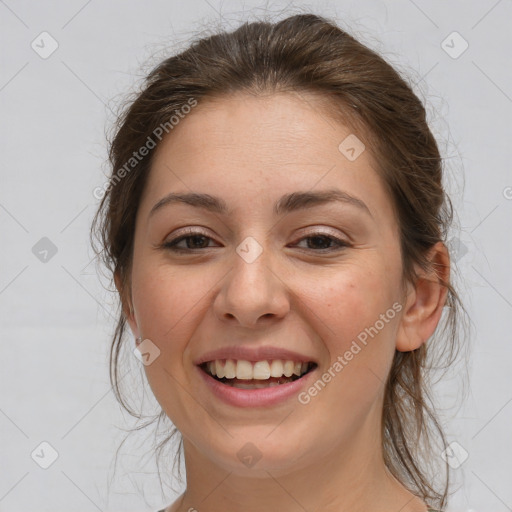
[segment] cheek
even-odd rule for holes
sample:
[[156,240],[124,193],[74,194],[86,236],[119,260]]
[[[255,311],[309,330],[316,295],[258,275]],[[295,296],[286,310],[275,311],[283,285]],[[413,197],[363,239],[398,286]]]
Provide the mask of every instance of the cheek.
[[331,327],[330,337],[340,335],[343,339],[356,335],[358,331],[374,323],[393,303],[393,295],[390,283],[383,279],[381,273],[368,267],[360,267],[354,266],[349,269],[338,270],[320,279],[316,278],[302,279],[301,288],[305,291],[301,294],[307,305],[327,327]]
[[187,417],[190,403],[187,408],[188,393],[183,393],[182,383],[187,380],[186,356],[188,344],[199,324],[198,317],[207,300],[206,293],[211,286],[207,286],[204,275],[202,280],[183,269],[164,267],[163,265],[147,266],[140,265],[132,276],[133,301],[141,334],[155,344],[161,352],[153,363],[144,367],[146,377],[155,397],[167,414],[178,427],[182,426],[181,419]]
[[139,267],[139,272],[133,275],[133,299],[140,329],[142,334],[156,343],[162,351],[182,349],[181,342],[185,342],[191,336],[189,331],[194,322],[194,318],[202,307],[208,287],[204,278],[200,279],[197,273],[192,273],[180,268],[171,268],[163,266],[158,267]]
[[[329,361],[325,361],[323,371],[319,377],[325,384],[325,389],[321,383],[305,391],[312,397],[316,396],[316,390],[320,389],[321,398],[316,401],[312,398],[313,407],[324,408],[326,403],[335,404],[332,413],[344,428],[350,428],[349,424],[358,425],[382,393],[395,350],[396,329],[398,316],[394,308],[393,289],[386,275],[384,280],[380,271],[354,268],[349,272],[337,272],[325,281],[312,279],[303,284],[311,290],[304,302],[304,311],[310,310],[308,320],[313,326],[316,335],[320,335],[321,341],[329,353]],[[346,411],[352,411],[351,421],[346,418]]]
[[[309,290],[303,297],[305,306],[303,310],[314,327],[315,335],[319,336],[329,355],[329,360],[326,364],[336,376],[334,385],[330,388],[336,399],[347,400],[346,405],[352,407],[359,400],[365,397],[371,401],[386,378],[395,350],[395,343],[398,315],[393,307],[395,294],[391,276],[380,269],[384,266],[376,263],[372,265],[354,265],[349,268],[339,269],[326,279],[310,278],[302,284],[304,290]],[[337,360],[339,365],[333,367]]]

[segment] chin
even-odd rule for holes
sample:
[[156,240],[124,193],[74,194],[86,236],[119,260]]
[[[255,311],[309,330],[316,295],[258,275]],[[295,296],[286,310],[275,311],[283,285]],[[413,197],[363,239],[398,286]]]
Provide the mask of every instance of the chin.
[[215,464],[227,471],[242,477],[248,477],[269,479],[269,472],[273,476],[284,475],[300,469],[306,466],[305,454],[297,452],[297,448],[304,444],[304,438],[300,442],[291,438],[287,439],[287,443],[276,436],[272,442],[265,438],[271,430],[267,429],[265,434],[256,438],[251,436],[236,436],[229,445],[223,444],[216,453],[211,451],[215,448],[209,445],[210,454]]

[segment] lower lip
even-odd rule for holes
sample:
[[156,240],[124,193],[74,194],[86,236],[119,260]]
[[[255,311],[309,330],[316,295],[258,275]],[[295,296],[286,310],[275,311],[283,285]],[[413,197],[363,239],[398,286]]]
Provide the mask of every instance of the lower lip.
[[299,379],[291,382],[272,387],[256,389],[243,389],[224,384],[209,375],[198,366],[196,366],[202,378],[213,394],[226,403],[238,407],[258,407],[275,405],[283,402],[292,397],[297,395],[309,382],[317,368],[309,372]]

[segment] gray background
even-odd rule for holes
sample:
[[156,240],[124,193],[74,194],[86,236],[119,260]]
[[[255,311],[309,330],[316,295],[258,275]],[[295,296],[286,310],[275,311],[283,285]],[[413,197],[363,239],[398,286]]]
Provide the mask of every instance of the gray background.
[[[153,438],[139,433],[121,448],[114,475],[115,450],[134,420],[118,408],[108,382],[107,354],[116,312],[114,297],[99,280],[87,233],[97,204],[92,191],[105,182],[106,147],[104,134],[122,97],[141,80],[148,57],[156,61],[164,48],[182,48],[195,33],[222,22],[225,29],[264,12],[275,12],[277,19],[309,9],[333,18],[409,76],[418,94],[427,100],[430,122],[447,162],[447,183],[459,216],[460,230],[452,235],[464,298],[472,320],[471,358],[436,387],[446,409],[444,418],[449,440],[459,443],[469,456],[454,472],[457,489],[447,510],[512,511],[512,406],[510,317],[512,313],[512,281],[510,271],[512,248],[512,175],[510,168],[512,93],[512,4],[511,0],[459,1],[338,1],[295,4],[229,1],[87,1],[48,2],[0,0],[0,101],[1,117],[0,260],[1,356],[0,363],[0,511],[156,510],[177,496],[166,484],[162,495],[151,452]],[[125,383],[133,382],[134,393],[144,394],[150,412],[157,405],[141,382],[140,364],[136,361]],[[460,405],[463,369],[468,371],[466,402]],[[49,443],[59,456],[46,470],[39,466],[51,460],[52,448],[42,442]],[[47,237],[58,252],[41,253],[49,245]],[[59,44],[55,52],[47,56],[52,44]],[[469,46],[459,56],[466,40]]]

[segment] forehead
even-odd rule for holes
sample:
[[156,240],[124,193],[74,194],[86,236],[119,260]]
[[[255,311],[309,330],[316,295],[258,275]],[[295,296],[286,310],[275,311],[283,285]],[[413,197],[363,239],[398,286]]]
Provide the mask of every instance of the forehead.
[[[323,189],[337,187],[358,196],[367,196],[370,209],[379,210],[386,209],[384,188],[375,169],[373,156],[364,142],[365,135],[331,117],[326,109],[326,103],[313,94],[301,94],[279,93],[265,96],[238,94],[226,97],[203,100],[165,137],[156,150],[143,202],[147,214],[153,203],[169,192],[177,190],[209,193],[223,197],[230,204],[241,200],[248,207],[248,201],[273,203],[281,195],[298,190]],[[347,150],[355,147],[355,156]]]
[[[164,140],[157,151],[157,158],[165,153],[172,151],[175,159],[203,156],[202,149],[208,149],[210,158],[227,153],[249,161],[253,155],[264,158],[266,163],[287,163],[300,158],[314,157],[314,162],[325,165],[333,151],[337,152],[339,143],[355,131],[345,124],[336,121],[327,113],[325,99],[310,93],[278,93],[259,96],[239,93],[234,95],[203,99],[173,130]],[[320,163],[317,159],[323,152],[325,156]],[[359,133],[360,139],[365,136]]]

